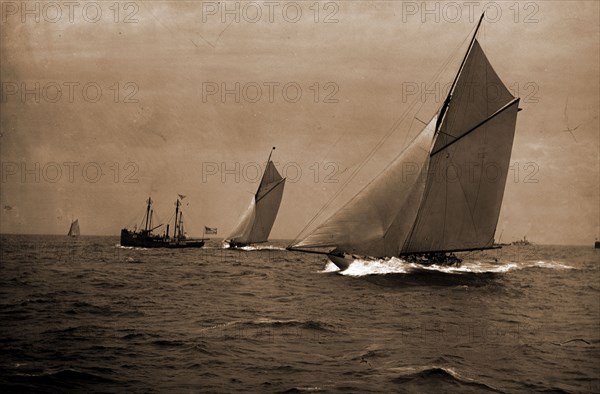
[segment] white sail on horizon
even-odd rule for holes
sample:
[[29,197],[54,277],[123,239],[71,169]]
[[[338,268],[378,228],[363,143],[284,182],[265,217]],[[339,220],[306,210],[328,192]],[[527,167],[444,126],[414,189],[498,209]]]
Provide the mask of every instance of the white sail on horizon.
[[71,223],[69,231],[67,235],[70,236],[79,236],[80,234],[80,229],[78,221],[78,219],[76,219]]

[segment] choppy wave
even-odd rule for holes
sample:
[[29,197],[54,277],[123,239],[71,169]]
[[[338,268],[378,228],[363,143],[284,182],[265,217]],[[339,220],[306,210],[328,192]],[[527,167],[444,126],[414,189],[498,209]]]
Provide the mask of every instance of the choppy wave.
[[12,378],[14,387],[16,390],[20,383],[24,385],[20,389],[31,389],[32,387],[44,387],[47,391],[51,388],[59,389],[82,389],[91,385],[98,384],[104,384],[115,383],[115,380],[108,378],[104,375],[112,373],[112,370],[104,368],[91,368],[92,372],[86,372],[73,369],[68,369],[50,370],[39,372],[33,372],[29,373],[25,372],[14,374]]
[[400,375],[393,379],[396,383],[408,384],[406,383],[418,383],[421,388],[430,384],[434,385],[439,390],[444,390],[439,384],[445,384],[451,386],[468,387],[476,389],[480,392],[503,392],[495,388],[490,385],[462,376],[452,368],[435,366],[425,366],[421,367],[404,367],[392,368],[391,371]]
[[320,392],[324,390],[321,387],[317,386],[308,386],[304,387],[298,386],[300,387],[294,387],[283,391],[279,391],[279,393],[285,394],[292,393],[305,393]]
[[336,330],[331,324],[316,320],[304,320],[288,319],[284,320],[265,318],[259,318],[254,320],[234,321],[203,328],[199,332],[205,332],[213,330],[226,329],[233,327],[258,327],[281,328],[295,328],[309,330],[332,332]]
[[501,254],[495,251],[471,253],[459,267],[418,266],[399,259],[356,262],[344,273],[322,255],[280,252],[288,242],[252,245],[250,251],[219,251],[222,240],[214,240],[203,250],[172,250],[119,247],[117,237],[81,237],[74,252],[63,236],[0,236],[3,259],[0,268],[0,385],[5,392],[190,392],[452,392],[456,393],[496,391],[513,392],[598,392],[598,349],[598,251],[588,247],[537,246]]

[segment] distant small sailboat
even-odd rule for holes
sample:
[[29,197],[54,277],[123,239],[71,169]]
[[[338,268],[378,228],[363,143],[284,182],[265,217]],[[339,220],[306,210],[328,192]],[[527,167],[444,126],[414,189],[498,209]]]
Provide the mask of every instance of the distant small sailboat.
[[78,221],[78,219],[75,219],[75,220],[71,222],[70,228],[67,235],[72,237],[76,237],[80,236],[80,229]]
[[257,191],[253,197],[249,206],[234,229],[225,241],[232,248],[239,248],[250,244],[266,242],[268,238],[277,215],[282,198],[285,183],[285,179],[279,173],[271,160],[272,153],[275,148],[274,146],[269,155],[264,173]]
[[121,229],[120,244],[123,246],[129,246],[151,248],[199,248],[204,246],[204,239],[194,239],[188,238],[184,230],[183,213],[180,209],[181,205],[180,199],[185,198],[185,196],[179,195],[176,203],[173,236],[171,237],[169,233],[170,224],[167,224],[165,233],[161,235],[152,232],[163,225],[163,223],[153,227],[153,211],[152,206],[153,202],[151,198],[148,198],[146,212],[143,219],[144,225],[144,229],[138,230],[129,230],[126,228]]
[[[422,130],[384,171],[348,202],[307,236],[291,244],[287,250],[324,254],[343,271],[353,262],[356,256],[367,258],[382,258],[399,257],[420,263],[457,264],[461,260],[451,253],[495,248],[494,239],[505,187],[515,131],[519,99],[513,96],[494,71],[476,37],[484,15],[482,14],[445,101]],[[405,170],[407,164],[418,165],[418,171],[408,176]],[[496,170],[494,177],[485,172],[491,167]],[[488,94],[490,85],[494,94]]]

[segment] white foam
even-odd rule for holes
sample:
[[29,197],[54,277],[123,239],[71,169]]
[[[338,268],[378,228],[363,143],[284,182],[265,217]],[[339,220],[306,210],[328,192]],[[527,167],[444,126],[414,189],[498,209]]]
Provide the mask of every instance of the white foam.
[[574,269],[574,267],[565,264],[560,262],[551,261],[549,262],[541,261],[537,261],[529,265],[529,267],[549,268],[550,269]]
[[519,268],[517,264],[512,262],[503,263],[472,261],[474,262],[464,262],[457,266],[448,266],[432,265],[424,266],[420,265],[419,268],[422,269],[442,272],[447,273],[505,273]]
[[[367,275],[402,274],[422,270],[452,274],[479,273],[505,273],[520,268],[517,263],[511,262],[500,263],[494,262],[468,261],[456,266],[447,266],[434,264],[430,265],[424,265],[412,262],[408,262],[399,258],[394,257],[387,259],[375,259],[371,260],[361,259],[355,259],[346,270],[339,272],[343,275],[358,277]],[[331,268],[326,267],[326,270]]]
[[407,262],[401,259],[394,257],[387,259],[371,260],[355,259],[346,270],[345,270],[340,273],[347,276],[356,276],[354,277],[369,275],[376,275],[398,273],[407,273]]
[[123,246],[119,244],[115,244],[116,249],[117,248],[131,250],[148,250],[148,248],[132,246]]
[[266,250],[287,250],[284,248],[271,245],[263,245],[261,246],[244,246],[238,249],[246,250],[247,251]]
[[[283,250],[281,251],[287,250],[284,248],[271,245],[263,245],[257,246],[259,245],[253,246],[249,245],[247,246],[243,246],[235,249],[237,249],[247,251],[268,250]],[[231,248],[230,244],[226,242],[225,241],[222,245],[222,249],[233,249],[235,248]]]

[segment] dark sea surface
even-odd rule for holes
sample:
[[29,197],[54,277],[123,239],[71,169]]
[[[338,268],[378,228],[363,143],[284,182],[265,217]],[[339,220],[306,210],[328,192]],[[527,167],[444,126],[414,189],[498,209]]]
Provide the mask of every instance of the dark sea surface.
[[591,246],[511,246],[499,251],[468,254],[461,268],[423,268],[397,260],[370,262],[357,261],[341,274],[323,256],[284,251],[285,242],[275,242],[248,250],[223,250],[218,242],[210,242],[205,249],[182,250],[121,248],[117,237],[86,237],[1,235],[0,266],[0,392],[341,392],[345,393],[396,392],[600,392],[600,252]]

